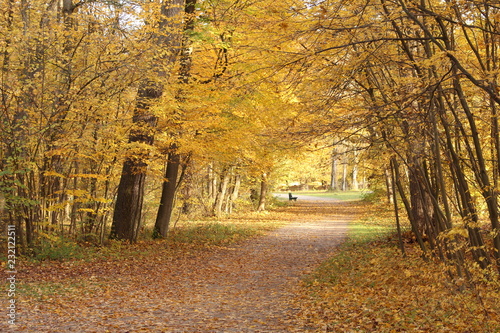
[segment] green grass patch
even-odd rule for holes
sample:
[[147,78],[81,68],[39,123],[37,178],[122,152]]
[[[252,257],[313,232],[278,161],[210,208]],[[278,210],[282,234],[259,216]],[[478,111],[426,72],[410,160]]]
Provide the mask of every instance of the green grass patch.
[[319,191],[304,191],[292,192],[293,196],[298,196],[302,195],[307,196],[311,196],[321,198],[329,198],[346,201],[354,201],[363,199],[363,196],[369,192],[365,191],[356,191],[353,190],[349,191],[337,191],[333,192]]
[[[360,259],[352,254],[358,251],[364,247],[369,247],[370,243],[383,240],[395,232],[394,226],[386,225],[376,225],[359,222],[355,223],[350,223],[348,227],[348,233],[347,240],[341,245],[338,253],[333,257],[325,261],[310,275],[306,277],[304,281],[307,286],[312,287],[317,285],[332,284],[338,283],[343,274],[357,274],[357,271],[351,271],[353,266],[352,263]],[[362,260],[369,261],[370,257],[368,255]]]
[[88,255],[88,249],[81,246],[81,245],[70,239],[56,236],[49,239],[45,238],[39,239],[31,251],[30,257],[36,261],[51,260],[57,260],[61,261],[71,259],[82,259]]
[[23,283],[18,283],[16,292],[23,296],[31,298],[35,300],[40,301],[48,300],[52,298],[64,295],[73,294],[82,294],[82,290],[87,290],[92,287],[90,281],[76,281],[70,282],[66,281],[62,282],[56,282],[53,281],[49,282]]
[[396,231],[395,226],[387,225],[366,224],[362,223],[349,223],[348,241],[348,245],[350,243],[360,244],[380,240],[391,235]]
[[[385,206],[379,206],[371,204],[363,204],[368,214],[360,215],[356,221],[349,223],[348,228],[348,234],[345,242],[341,245],[338,253],[333,257],[323,262],[314,273],[306,278],[305,283],[310,286],[318,284],[318,280],[322,284],[326,283],[330,284],[338,282],[341,276],[353,268],[352,263],[357,261],[361,258],[355,256],[354,253],[365,252],[361,249],[372,247],[371,243],[383,241],[396,233],[396,228],[392,211]],[[369,261],[370,257],[367,253],[363,261]],[[349,274],[357,274],[354,271]],[[376,214],[372,212],[375,210]]]
[[167,241],[173,245],[178,244],[205,245],[219,246],[231,244],[257,235],[262,233],[263,230],[257,227],[233,223],[210,222],[201,224],[189,225],[180,226],[170,231],[168,236]]

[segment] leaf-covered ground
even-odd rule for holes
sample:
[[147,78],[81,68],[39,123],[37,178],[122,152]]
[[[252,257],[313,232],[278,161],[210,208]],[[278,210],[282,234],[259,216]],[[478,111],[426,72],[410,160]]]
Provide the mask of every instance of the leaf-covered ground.
[[370,211],[363,218],[350,225],[349,237],[342,245],[333,257],[326,261],[304,280],[299,299],[302,310],[299,317],[319,328],[318,332],[379,332],[390,333],[394,332],[457,333],[500,333],[500,280],[497,272],[491,272],[488,280],[473,265],[468,268],[472,277],[469,281],[457,276],[453,266],[447,266],[436,259],[430,258],[424,259],[416,243],[409,237],[410,233],[406,233],[405,242],[406,258],[402,257],[395,234],[383,234],[394,222],[394,217],[386,210],[371,206]]
[[[497,274],[489,280],[478,279],[472,284],[447,274],[448,268],[431,259],[424,261],[409,237],[405,245],[407,257],[403,258],[398,249],[396,239],[386,232],[394,229],[392,214],[386,209],[379,209],[361,202],[307,202],[301,200],[293,205],[274,212],[242,216],[218,223],[195,224],[178,228],[168,242],[142,242],[133,246],[113,245],[85,260],[50,261],[36,264],[25,263],[19,267],[18,326],[6,327],[6,321],[0,322],[0,332],[279,332],[430,332],[491,333],[500,332],[500,316],[499,311],[500,287]],[[349,228],[349,238],[344,237]]]
[[255,219],[260,220],[280,218],[291,223],[264,235],[233,244],[212,246],[195,245],[187,246],[180,244],[168,247],[164,244],[138,244],[135,251],[127,255],[102,257],[88,261],[49,262],[39,265],[27,265],[21,268],[18,277],[22,294],[18,298],[18,324],[13,332],[145,332],[302,332],[315,330],[315,326],[305,326],[296,321],[296,315],[300,310],[300,305],[293,301],[295,290],[302,277],[331,255],[346,233],[347,224],[352,215],[343,203],[299,203],[279,213],[257,215]]

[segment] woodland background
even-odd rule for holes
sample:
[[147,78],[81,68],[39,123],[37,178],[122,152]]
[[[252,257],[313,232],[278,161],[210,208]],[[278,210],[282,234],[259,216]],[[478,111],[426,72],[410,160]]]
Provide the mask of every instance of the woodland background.
[[499,187],[500,165],[500,139],[498,122],[499,82],[500,4],[494,1],[375,0],[353,1],[93,1],[30,1],[2,0],[0,20],[0,122],[0,190],[3,196],[2,227],[15,224],[21,253],[31,254],[65,240],[103,244],[109,238],[135,242],[141,234],[163,239],[177,216],[220,216],[244,209],[265,210],[270,191],[280,184],[317,181],[332,190],[370,186],[371,191],[387,193],[398,223],[401,210],[411,222],[411,231],[424,257],[436,257],[449,265],[450,274],[470,279],[475,271],[487,279],[496,278],[500,267]]

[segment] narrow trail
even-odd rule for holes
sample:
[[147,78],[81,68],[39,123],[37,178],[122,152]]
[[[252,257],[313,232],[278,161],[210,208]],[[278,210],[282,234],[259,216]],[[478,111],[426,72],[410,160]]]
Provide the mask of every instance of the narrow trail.
[[[306,332],[314,329],[298,325],[295,316],[298,311],[294,302],[294,290],[302,277],[331,255],[343,239],[351,216],[342,202],[314,202],[302,200],[294,204],[298,220],[267,234],[230,247],[211,250],[203,255],[187,253],[182,259],[165,259],[159,252],[157,258],[130,263],[125,261],[79,271],[77,276],[70,277],[77,287],[63,296],[25,303],[20,304],[19,332],[235,332]],[[83,281],[98,288],[78,287],[78,283]],[[315,219],[309,217],[310,212],[320,212]]]

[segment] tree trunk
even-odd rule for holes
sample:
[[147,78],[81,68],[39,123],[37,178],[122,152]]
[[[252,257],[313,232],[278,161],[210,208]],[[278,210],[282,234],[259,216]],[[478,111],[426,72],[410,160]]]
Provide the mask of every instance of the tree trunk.
[[193,167],[193,163],[190,157],[186,161],[182,162],[182,166],[183,170],[180,177],[179,182],[184,184],[181,191],[183,200],[182,209],[182,213],[186,215],[190,214],[193,209],[193,199],[192,201],[193,193],[194,182]]
[[232,188],[231,193],[228,197],[228,201],[227,205],[226,210],[227,213],[231,214],[235,206],[235,203],[238,198],[239,194],[239,190],[241,185],[241,176],[237,173],[234,177],[234,184]]
[[337,175],[338,171],[338,152],[336,147],[333,148],[332,157],[332,164],[330,182],[329,190],[332,191],[337,191],[339,186],[338,185]]
[[426,256],[427,250],[423,241],[422,234],[421,234],[413,215],[411,212],[412,210],[411,205],[405,193],[404,188],[402,184],[399,170],[399,166],[396,159],[394,158],[392,159],[395,177],[394,180],[399,193],[405,207],[406,212],[412,228],[412,230],[423,253]]
[[[163,184],[162,191],[161,200],[153,233],[153,237],[166,237],[167,235],[171,216],[174,206],[174,202],[177,186],[177,179],[179,171],[180,157],[177,151],[177,146],[174,142],[170,147],[169,157],[167,163],[165,180]],[[189,81],[192,62],[189,48],[190,44],[190,40],[186,32],[194,30],[194,19],[193,15],[195,7],[196,0],[187,0],[185,3],[184,13],[186,16],[186,20],[183,37],[182,47],[180,57],[179,82],[186,85]],[[185,101],[184,93],[184,89],[182,86],[178,92],[176,98],[181,103]]]
[[348,173],[348,168],[347,159],[345,155],[344,158],[343,164],[342,181],[342,185],[341,190],[343,191],[347,191],[348,189],[347,177]]
[[136,162],[132,160],[126,160],[123,166],[123,170],[118,189],[118,196],[115,205],[111,230],[110,238],[115,239],[129,240],[131,242],[136,241],[140,225],[144,191],[144,185],[146,176],[145,172],[135,172],[138,168],[147,166],[144,163]]
[[[110,237],[114,239],[125,239],[135,243],[140,228],[147,166],[146,162],[147,158],[147,152],[142,152],[136,156],[131,156],[126,158],[123,167],[117,194]],[[151,86],[145,85],[139,91],[138,103],[134,112],[133,122],[147,128],[151,128],[155,126],[157,120],[155,116],[149,113],[149,108],[152,101],[159,98],[162,94],[162,89],[151,84]],[[134,142],[146,144],[153,144],[154,136],[142,128],[131,132],[129,142]]]
[[231,199],[233,203],[238,199],[239,195],[239,190],[241,186],[241,176],[238,174],[236,174],[235,177],[235,184],[232,192]]
[[390,169],[386,167],[384,169],[385,182],[386,186],[386,191],[388,203],[394,203],[394,199],[395,193],[393,184],[393,178],[391,172],[392,168],[392,164]]
[[211,203],[215,202],[216,197],[217,193],[217,182],[216,178],[214,174],[214,168],[213,163],[210,163],[208,167],[207,174],[207,183],[208,197]]
[[221,180],[215,202],[213,212],[215,216],[220,216],[223,210],[223,205],[226,197],[228,185],[230,180],[230,174],[229,169],[224,169],[221,175]]
[[391,157],[390,164],[389,175],[387,175],[388,168],[385,169],[386,173],[386,177],[388,177],[388,185],[390,182],[390,187],[388,187],[388,193],[390,188],[391,195],[390,200],[394,205],[394,210],[395,214],[398,239],[399,246],[403,256],[406,257],[405,249],[402,237],[399,215],[399,211],[398,204],[397,200],[395,196],[396,190],[396,186],[395,182],[396,174],[395,167],[397,164],[395,161],[395,157]]
[[354,190],[359,190],[358,175],[358,169],[359,171],[358,164],[358,156],[359,152],[355,149],[354,154],[354,159],[352,175],[352,182],[351,189]]
[[175,145],[171,147],[173,151],[169,155],[166,167],[165,175],[165,179],[163,183],[160,204],[157,214],[155,225],[153,232],[153,238],[165,238],[168,232],[170,221],[174,206],[175,196],[180,163],[180,156],[177,154]]
[[257,210],[259,211],[263,211],[267,208],[265,208],[266,204],[266,199],[268,187],[268,177],[266,173],[263,173],[261,180],[260,193],[259,202]]

